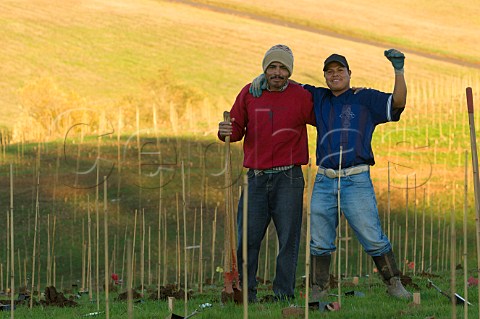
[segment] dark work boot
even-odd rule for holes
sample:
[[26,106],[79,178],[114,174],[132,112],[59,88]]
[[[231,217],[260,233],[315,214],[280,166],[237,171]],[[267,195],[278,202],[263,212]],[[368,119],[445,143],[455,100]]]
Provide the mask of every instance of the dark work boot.
[[379,272],[384,282],[387,286],[387,290],[390,295],[394,297],[404,299],[408,299],[412,298],[412,294],[405,289],[401,282],[400,277],[401,273],[396,264],[394,255],[391,250],[384,255],[372,257]]
[[311,255],[310,284],[311,282],[311,301],[318,301],[328,295],[329,282],[330,276],[329,271],[331,259],[331,255],[317,256]]

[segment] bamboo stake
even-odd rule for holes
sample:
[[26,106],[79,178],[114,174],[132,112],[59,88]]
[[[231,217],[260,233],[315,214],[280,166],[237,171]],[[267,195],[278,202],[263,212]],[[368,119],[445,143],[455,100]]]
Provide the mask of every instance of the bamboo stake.
[[85,290],[86,278],[85,279],[86,275],[85,269],[86,265],[86,251],[85,232],[85,222],[83,217],[82,220],[82,269],[81,271],[82,275],[82,279],[81,290],[83,291]]
[[[55,256],[55,245],[56,227],[56,213],[54,213],[53,220],[52,240],[52,251],[51,256]],[[53,281],[54,281],[53,285],[55,286],[55,276],[53,276]]]
[[[3,274],[3,263],[0,263],[0,291],[4,291],[4,287]],[[33,289],[32,290],[33,292]]]
[[265,254],[264,273],[264,277],[263,284],[266,285],[268,274],[268,268],[269,250],[270,224],[269,225],[266,231],[265,250]]
[[[468,222],[468,166],[468,153],[469,152],[465,151],[465,162],[464,166],[465,170],[464,181],[464,201],[463,214],[464,212],[463,221],[463,254],[464,286],[464,296],[465,300],[468,300],[468,265],[467,261],[468,257],[468,234],[467,230]],[[464,303],[464,319],[468,319],[468,303]]]
[[430,209],[430,235],[429,254],[429,268],[428,268],[432,273],[433,269],[433,263],[432,265],[433,259],[433,225],[434,221],[433,214],[433,209]]
[[47,281],[47,286],[51,286],[51,261],[50,236],[50,214],[47,214],[47,267],[46,265],[47,271],[47,275],[46,273]]
[[182,160],[181,164],[182,172],[182,197],[183,219],[183,225],[184,247],[184,309],[185,317],[189,316],[188,315],[188,281],[187,270],[188,266],[187,253],[187,233],[186,222],[187,224],[186,217],[186,209],[185,178],[184,163]]
[[[121,140],[123,124],[123,112],[122,108],[119,108],[118,112],[117,141],[117,172],[118,176],[117,183],[117,225],[120,225],[120,197],[122,178],[122,172],[121,149]],[[122,275],[122,287],[123,285],[123,273]],[[122,270],[124,266],[122,263]]]
[[142,230],[141,249],[141,261],[140,259],[141,265],[141,292],[142,298],[144,295],[144,286],[145,280],[144,282],[145,272],[145,213],[143,207],[142,210]]
[[[311,233],[311,196],[310,198],[311,190],[311,159],[309,159],[307,170],[307,215],[306,235],[305,248],[306,249],[305,256],[305,319],[309,319],[309,299],[310,291],[309,293],[310,287],[310,273],[311,253],[310,249]],[[243,286],[245,288],[245,282]],[[243,245],[246,246],[246,244]]]
[[201,212],[200,241],[199,260],[200,266],[199,272],[200,276],[199,281],[199,292],[202,293],[203,291],[204,278],[206,278],[206,261],[204,261],[203,256],[203,205],[208,210],[207,186],[208,181],[206,175],[206,160],[204,156],[201,156],[201,165],[202,169],[201,180],[202,189]]
[[414,174],[414,198],[413,202],[414,208],[414,234],[413,255],[413,273],[414,277],[416,274],[417,263],[416,265],[417,258],[417,230],[418,220],[416,204],[417,198],[417,189],[416,178],[416,174]]
[[107,193],[107,178],[105,175],[103,180],[104,184],[104,256],[105,266],[104,264],[105,270],[105,308],[106,318],[109,319],[109,268],[108,270],[109,264],[109,256],[108,252],[109,248],[108,241],[108,217],[107,198],[108,194]]
[[128,318],[131,319],[133,318],[133,288],[132,290],[133,282],[133,262],[132,253],[134,249],[131,243],[130,239],[128,239],[127,244],[127,308]]
[[[124,278],[125,278],[124,275],[125,262],[127,245],[127,236],[128,222],[125,228],[124,243],[123,247],[122,262],[121,277],[122,281],[121,286],[123,289],[123,285],[125,281]],[[127,282],[127,289],[129,288]],[[127,264],[127,268],[129,267]]]
[[402,249],[402,228],[400,224],[398,226],[398,241],[399,249],[398,247],[399,255],[399,261],[402,260],[404,260],[401,255]]
[[6,291],[8,292],[10,287],[10,283],[8,279],[10,278],[10,266],[11,264],[10,257],[10,216],[8,210],[7,212],[6,217],[6,254],[7,258],[6,265]]
[[[158,254],[158,261],[157,268],[158,269],[157,276],[157,299],[160,300],[161,266],[161,222],[162,200],[162,191],[163,187],[162,174],[162,170],[160,166],[159,174],[159,189],[158,212],[158,248],[157,246]],[[156,139],[156,143],[160,165],[162,164],[162,154],[160,151],[160,140],[158,132],[157,115],[157,105],[155,102],[152,107],[152,117],[154,126],[154,130]]]
[[[73,222],[76,223],[77,207],[77,194],[78,188],[77,190],[78,184],[78,180],[79,174],[77,173],[75,174],[74,185],[74,208],[73,206],[74,217]],[[79,172],[79,168],[81,151],[81,142],[77,147],[76,166],[76,171],[74,172]],[[53,201],[55,201],[55,191],[56,183],[54,186],[54,196]],[[57,153],[57,161],[59,165],[59,153]],[[58,167],[57,165],[56,174],[57,179],[58,177]]]
[[387,237],[390,238],[394,238],[392,237],[391,236],[391,192],[390,185],[391,187],[390,172],[390,161],[388,161],[387,174],[387,226],[388,224],[387,233]]
[[349,243],[348,224],[348,220],[345,220],[345,275],[348,276],[349,257]]
[[180,241],[180,231],[179,202],[178,193],[176,193],[176,231],[177,229],[176,236],[176,279],[177,289],[181,288],[180,287],[181,277],[181,262]]
[[[32,263],[32,273],[31,292],[31,296],[29,304],[30,305],[30,309],[32,309],[33,305],[34,281],[35,283],[35,272],[36,252],[37,230],[38,223],[39,207],[39,177],[40,173],[38,171],[37,174],[36,197],[35,212],[35,216],[34,237],[33,242]],[[2,277],[2,289],[3,291],[3,274]]]
[[163,246],[164,244],[163,251],[163,271],[164,269],[163,276],[163,283],[165,286],[167,279],[168,274],[167,261],[168,252],[167,249],[167,236],[168,232],[167,221],[167,211],[165,207],[164,212],[164,237]]
[[20,253],[20,249],[17,249],[17,259],[19,275],[19,287],[22,283],[22,273],[21,262]]
[[215,274],[215,250],[216,236],[217,220],[218,202],[215,208],[214,215],[214,219],[212,225],[212,241],[211,248],[212,246],[211,255],[211,282],[212,286],[214,284]]
[[11,269],[11,285],[10,289],[11,299],[11,318],[14,318],[15,309],[14,305],[15,287],[15,282],[14,277],[15,273],[14,268],[14,225],[13,212],[14,208],[13,203],[13,192],[14,188],[13,183],[13,166],[14,165],[10,164],[10,237]]
[[409,189],[408,174],[406,177],[406,201],[405,220],[405,237],[404,246],[403,273],[407,272],[406,271],[406,263],[408,256],[408,213],[409,199],[408,197],[409,193]]
[[136,137],[138,153],[137,152],[138,160],[138,175],[139,183],[138,192],[139,190],[138,199],[138,209],[140,210],[142,207],[142,188],[143,190],[142,183],[142,161],[141,156],[142,154],[140,142],[140,114],[138,104],[136,107]]
[[200,209],[200,243],[199,254],[198,275],[199,280],[198,284],[199,288],[199,293],[203,293],[203,230],[203,202],[201,202]]
[[[26,291],[28,288],[28,282],[29,278],[27,276],[27,263],[28,259],[27,255],[27,251],[25,249],[25,256],[23,257],[23,261],[22,266],[23,264],[23,270],[19,264],[19,270],[22,275],[20,278],[20,282],[22,285],[22,279],[23,281],[23,286]],[[20,248],[18,251],[18,259],[21,260],[20,255]],[[24,241],[24,245],[26,248],[26,241]]]
[[442,257],[441,255],[442,260],[441,267],[442,265],[441,270],[444,271],[446,266],[447,250],[448,249],[447,244],[448,243],[447,238],[448,231],[447,230],[447,214],[445,210],[443,211],[444,215],[443,225],[442,252]]
[[[158,258],[157,263],[158,272],[157,273],[157,300],[160,300],[160,296],[161,278],[161,226],[162,222],[161,213],[161,189],[159,192],[159,199],[158,220],[158,238],[157,251],[158,255],[157,258]],[[160,183],[160,185],[160,190],[162,187]]]
[[[190,281],[190,285],[193,286],[194,280],[195,271],[194,273],[195,255],[195,249],[192,249],[191,254],[191,267],[190,274],[191,272]],[[197,212],[197,208],[195,208],[194,210],[194,214],[193,233],[192,246],[193,248],[196,244],[196,234]]]
[[426,231],[425,224],[425,216],[426,196],[426,190],[427,189],[423,188],[423,199],[422,218],[422,251],[421,256],[422,254],[421,265],[421,271],[422,273],[425,272],[425,229]]
[[117,234],[114,234],[113,243],[113,248],[111,253],[111,257],[109,267],[109,274],[116,274],[117,252],[117,245],[118,243]]
[[[97,165],[96,176],[96,195],[95,199],[96,219],[96,259],[95,263],[96,269],[96,298],[97,312],[101,311],[100,310],[100,303],[99,280],[99,165]],[[98,146],[98,150],[100,148],[99,144]]]
[[440,270],[440,253],[441,235],[441,217],[439,212],[438,214],[437,233],[437,251],[436,266],[437,264],[436,271],[439,272]]
[[[341,251],[342,243],[341,245],[342,240],[341,231],[341,180],[341,173],[338,177],[337,196],[337,211],[338,227],[337,225],[338,231],[338,248],[337,252],[338,264],[337,262],[338,282],[337,286],[338,288],[338,303],[341,308]],[[342,168],[342,153],[344,147],[340,146],[339,161],[339,173]]]
[[56,258],[54,254],[53,257],[53,286],[56,287]]
[[148,226],[148,283],[147,283],[150,287],[152,283],[151,263],[151,226]]
[[455,262],[456,250],[456,240],[455,217],[455,207],[451,211],[451,223],[450,221],[451,238],[450,243],[451,241],[450,266],[450,289],[452,309],[452,314],[451,319],[457,319],[456,312],[456,297],[455,293],[456,289],[456,266]]
[[358,243],[358,247],[359,265],[358,276],[361,277],[363,273],[363,254],[362,247],[360,243]]
[[93,299],[92,278],[92,247],[91,242],[92,244],[91,235],[91,215],[90,206],[89,195],[87,195],[87,207],[88,229],[88,258],[87,263],[88,269],[87,267],[88,288],[89,296],[89,300],[91,303]]
[[133,289],[134,282],[135,278],[134,274],[135,264],[135,245],[136,239],[137,219],[137,215],[138,211],[139,210],[135,209],[134,221],[133,234],[133,243],[131,249],[132,247],[131,259],[132,279],[132,285],[127,288],[132,289]]
[[82,281],[81,290],[82,292],[85,291],[86,283],[86,263],[87,245],[85,241],[82,241]]
[[[38,261],[37,278],[38,278],[37,283],[37,296],[38,300],[40,300],[41,292],[40,293],[41,279],[40,275],[41,265],[40,257],[41,253],[41,233],[42,232],[38,231],[38,241],[37,258],[39,262]],[[38,228],[40,231],[41,227],[41,224],[40,211],[38,211]],[[33,292],[32,290],[32,294],[33,296]]]
[[[277,237],[275,237],[275,256],[278,256],[279,254],[279,241]],[[277,267],[277,260],[278,259],[274,258],[274,266],[270,268],[272,268],[275,272],[275,270]]]
[[[395,219],[392,223],[392,235],[391,244],[393,249],[394,245],[395,244],[397,243],[396,239],[397,240],[396,234],[397,228],[397,224],[396,222],[397,218],[395,218]],[[401,260],[401,250],[398,249],[398,260]]]
[[243,296],[243,318],[246,319],[248,318],[248,260],[248,205],[248,177],[244,174],[243,183],[243,201],[242,224],[242,270],[243,276],[242,281],[242,286],[244,287],[242,292]]

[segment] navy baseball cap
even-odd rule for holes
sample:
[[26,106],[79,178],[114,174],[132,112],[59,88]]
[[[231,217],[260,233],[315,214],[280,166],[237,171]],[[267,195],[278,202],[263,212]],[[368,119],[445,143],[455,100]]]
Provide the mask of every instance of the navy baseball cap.
[[326,71],[328,64],[333,63],[331,62],[336,62],[342,65],[348,69],[349,69],[349,66],[347,61],[345,57],[341,55],[337,54],[332,54],[325,60],[324,64],[323,71]]

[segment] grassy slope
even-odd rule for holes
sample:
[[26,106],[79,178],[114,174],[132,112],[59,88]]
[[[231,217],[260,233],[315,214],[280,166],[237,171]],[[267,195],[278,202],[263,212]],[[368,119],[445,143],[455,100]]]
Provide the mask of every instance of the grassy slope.
[[411,49],[472,62],[479,63],[480,59],[476,53],[478,49],[478,35],[476,31],[480,25],[477,17],[480,12],[480,5],[469,0],[456,1],[454,4],[450,1],[409,1],[393,2],[384,0],[372,2],[364,0],[355,0],[333,4],[329,1],[301,0],[293,4],[287,1],[277,1],[269,0],[260,2],[235,0],[230,1],[214,0],[194,0],[193,2],[205,3],[259,14],[268,17],[278,18],[327,31],[332,31],[338,34],[365,40],[393,45],[407,50]]
[[[66,1],[53,4],[48,1],[8,1],[0,3],[0,34],[4,47],[0,54],[2,74],[9,74],[0,80],[0,88],[2,95],[0,124],[10,125],[9,117],[18,113],[20,102],[18,92],[23,86],[41,77],[52,77],[63,87],[77,92],[96,104],[107,105],[127,95],[135,95],[143,82],[167,70],[178,81],[200,89],[208,95],[220,95],[231,102],[241,86],[259,72],[259,64],[265,50],[272,44],[278,42],[288,43],[294,51],[296,58],[295,78],[302,81],[316,82],[320,78],[318,66],[328,53],[335,51],[349,55],[354,73],[354,84],[374,86],[390,68],[382,56],[382,49],[338,39],[206,11],[168,2],[147,0],[114,2],[110,1]],[[382,35],[373,36],[386,38],[396,33],[411,35],[403,37],[430,47],[441,43],[443,48],[451,43],[459,51],[445,50],[453,56],[468,52],[475,52],[476,41],[465,41],[470,30],[475,30],[475,20],[468,15],[464,18],[465,9],[459,3],[460,10],[452,10],[455,14],[428,15],[430,20],[414,19],[411,11],[398,11],[395,19],[389,19],[396,4],[384,3],[378,6],[389,14],[368,11],[360,2],[350,4],[350,10],[339,10],[341,16],[328,23],[334,9],[326,5],[320,10],[310,1],[306,1],[292,7],[285,2],[275,5],[275,13],[311,23],[322,21],[331,28],[344,30],[350,34],[363,34],[382,30]],[[407,67],[413,79],[416,74],[433,78],[439,68],[446,74],[460,76],[469,70],[409,55]],[[462,21],[462,42],[452,41],[457,21]],[[250,4],[247,8],[258,12],[260,7]],[[439,19],[443,19],[444,30],[438,30]],[[419,22],[428,24],[429,28]],[[429,1],[426,5],[433,6]]]

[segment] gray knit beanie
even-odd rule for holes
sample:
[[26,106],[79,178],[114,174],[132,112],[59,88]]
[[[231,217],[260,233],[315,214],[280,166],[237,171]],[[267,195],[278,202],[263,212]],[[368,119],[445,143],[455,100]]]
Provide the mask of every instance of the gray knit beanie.
[[285,45],[279,44],[270,48],[266,53],[262,63],[264,73],[268,66],[273,62],[279,62],[286,66],[291,76],[293,72],[293,60],[294,62],[293,54],[289,47]]

